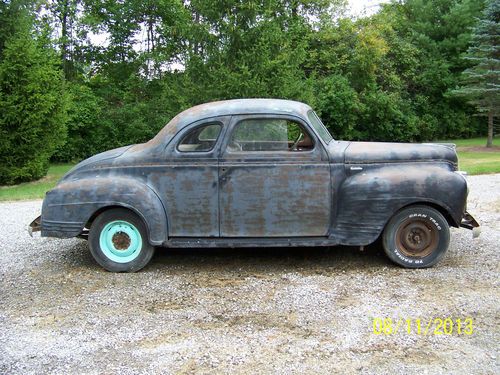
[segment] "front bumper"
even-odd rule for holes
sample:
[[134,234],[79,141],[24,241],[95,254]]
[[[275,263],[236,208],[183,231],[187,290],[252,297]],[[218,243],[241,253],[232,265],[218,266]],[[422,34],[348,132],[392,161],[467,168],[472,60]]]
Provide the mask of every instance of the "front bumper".
[[478,222],[471,214],[466,211],[462,219],[460,226],[467,229],[472,230],[473,234],[473,238],[478,238],[481,232],[480,224]]

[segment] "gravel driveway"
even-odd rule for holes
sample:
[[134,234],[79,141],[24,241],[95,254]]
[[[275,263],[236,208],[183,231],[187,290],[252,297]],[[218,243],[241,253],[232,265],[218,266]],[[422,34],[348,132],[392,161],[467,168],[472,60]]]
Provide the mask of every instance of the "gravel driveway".
[[[288,374],[348,372],[371,373],[499,373],[499,315],[500,175],[469,177],[470,188],[469,209],[482,223],[482,236],[474,241],[469,230],[453,230],[451,247],[444,259],[434,268],[422,270],[406,270],[391,264],[376,245],[362,252],[355,248],[308,249],[158,250],[150,265],[137,274],[115,274],[104,271],[93,260],[83,239],[60,240],[28,237],[25,226],[39,213],[41,201],[0,203],[0,374],[77,373],[279,373]],[[373,318],[391,318],[396,334],[374,333]],[[453,319],[451,334],[446,334],[434,318]],[[462,333],[458,333],[457,318],[463,322]],[[467,334],[466,323],[472,325],[473,333]],[[417,333],[417,319],[421,319],[421,332]],[[424,330],[430,321],[430,327],[424,336]]]

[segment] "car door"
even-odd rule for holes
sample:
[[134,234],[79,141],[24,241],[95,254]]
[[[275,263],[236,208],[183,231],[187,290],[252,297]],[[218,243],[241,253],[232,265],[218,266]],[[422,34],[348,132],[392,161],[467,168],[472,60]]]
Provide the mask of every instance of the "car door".
[[169,165],[156,172],[159,176],[156,188],[165,203],[165,208],[167,213],[169,237],[193,237],[198,238],[219,236],[218,163],[218,155],[224,131],[224,125],[228,123],[230,116],[202,120],[189,125],[178,133],[172,140],[167,147],[166,153],[170,161]]
[[220,233],[221,237],[290,237],[327,236],[330,225],[331,195],[330,169],[328,159],[321,143],[302,120],[292,116],[264,115],[233,116],[222,147],[219,165],[219,181]]

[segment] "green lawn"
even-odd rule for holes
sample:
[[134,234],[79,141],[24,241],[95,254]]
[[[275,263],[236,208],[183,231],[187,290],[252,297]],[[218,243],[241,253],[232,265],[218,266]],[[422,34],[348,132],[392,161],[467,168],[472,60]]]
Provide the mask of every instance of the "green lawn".
[[[471,139],[464,139],[440,141],[440,143],[455,143],[457,146],[457,150],[459,158],[459,169],[467,172],[471,175],[491,173],[500,173],[500,147],[496,144],[493,150],[487,150],[485,146],[486,142],[486,138],[475,138]],[[40,199],[44,197],[46,191],[50,190],[56,183],[67,171],[73,167],[73,164],[54,164],[51,165],[47,176],[38,181],[11,186],[0,186],[0,201],[32,199]],[[496,143],[500,143],[498,139]]]
[[[438,142],[447,143],[453,143],[457,145],[457,147],[485,147],[486,143],[486,138],[484,137],[485,138],[480,138],[460,139],[450,140],[440,141]],[[494,144],[496,144],[495,141]]]
[[471,175],[494,173],[500,173],[500,151],[494,152],[474,152],[462,151],[458,150],[459,162],[459,169],[467,172]]
[[457,145],[457,151],[459,159],[459,169],[467,172],[471,175],[494,173],[500,173],[500,140],[493,141],[494,147],[490,149],[485,148],[486,142],[486,138],[473,138],[471,139],[464,139],[439,141],[443,143],[453,143]]
[[13,200],[36,199],[43,198],[46,192],[55,186],[56,182],[68,171],[72,168],[74,164],[54,164],[50,166],[47,176],[37,181],[10,186],[0,186],[0,201]]

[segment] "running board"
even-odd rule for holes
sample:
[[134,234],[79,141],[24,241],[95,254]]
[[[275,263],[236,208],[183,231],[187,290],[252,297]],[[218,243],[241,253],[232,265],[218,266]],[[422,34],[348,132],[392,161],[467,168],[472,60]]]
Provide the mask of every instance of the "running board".
[[166,247],[175,248],[229,248],[252,247],[309,247],[332,246],[338,245],[339,243],[336,239],[325,237],[312,237],[290,238],[183,238],[177,237],[179,238],[172,238],[162,244]]

